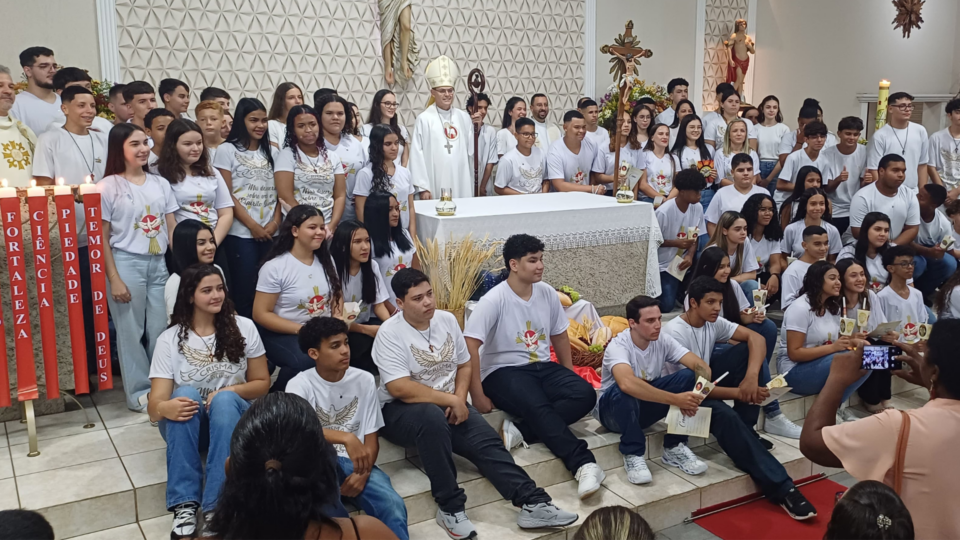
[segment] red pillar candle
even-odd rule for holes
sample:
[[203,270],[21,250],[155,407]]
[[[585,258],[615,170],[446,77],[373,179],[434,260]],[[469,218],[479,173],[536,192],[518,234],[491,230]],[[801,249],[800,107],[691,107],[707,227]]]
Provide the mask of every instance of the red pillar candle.
[[0,191],[0,214],[2,220],[8,263],[13,320],[17,374],[17,391],[18,401],[32,400],[39,398],[34,360],[31,325],[30,320],[25,266],[20,201],[15,189],[3,187]]
[[113,388],[109,337],[105,258],[103,251],[103,242],[101,212],[101,196],[97,191],[95,185],[88,183],[80,186],[79,191],[82,196],[87,228],[92,297],[93,301],[96,356],[97,362],[98,384],[99,391]]
[[57,350],[56,343],[56,325],[53,306],[53,291],[49,244],[48,199],[45,188],[34,186],[27,190],[27,200],[29,213],[36,278],[37,298],[40,323],[44,369],[48,399],[54,399],[60,396]]
[[64,272],[72,351],[76,394],[89,394],[89,384],[81,291],[80,272],[77,243],[76,212],[74,197],[69,186],[59,185],[54,188],[54,197],[60,234],[61,249]]

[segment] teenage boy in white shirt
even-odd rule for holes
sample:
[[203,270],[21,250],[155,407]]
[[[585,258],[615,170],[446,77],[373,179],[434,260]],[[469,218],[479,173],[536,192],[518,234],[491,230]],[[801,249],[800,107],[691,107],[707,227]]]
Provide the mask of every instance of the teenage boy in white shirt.
[[605,172],[605,162],[598,161],[598,148],[590,139],[586,138],[586,124],[583,114],[575,110],[570,110],[564,116],[563,121],[564,137],[552,143],[547,154],[547,176],[555,191],[578,191],[596,194],[605,194],[606,186],[592,184],[592,171]]
[[178,118],[185,116],[189,109],[190,103],[189,87],[185,82],[175,79],[167,78],[160,81],[157,89],[164,107],[171,112]]
[[125,101],[132,113],[130,122],[143,128],[146,127],[144,121],[146,114],[157,107],[156,94],[152,85],[144,81],[135,81],[126,85],[123,90],[122,94]]
[[807,226],[803,231],[802,245],[804,252],[802,256],[789,265],[782,275],[782,287],[781,304],[784,311],[797,298],[807,271],[814,263],[827,257],[829,246],[829,236],[827,230],[821,226]]
[[673,186],[678,192],[677,197],[669,200],[656,209],[655,213],[664,241],[657,250],[662,295],[657,299],[666,310],[671,311],[676,303],[681,281],[668,272],[669,267],[676,256],[682,256],[683,260],[678,265],[679,270],[687,270],[692,267],[697,251],[697,241],[692,232],[697,231],[699,235],[705,235],[704,231],[705,227],[702,207],[700,203],[702,191],[706,186],[706,181],[697,169],[683,169],[677,173]]
[[948,189],[947,206],[960,196],[960,97],[947,103],[945,110],[950,122],[949,126],[931,136],[929,140],[928,155],[928,173],[933,182],[943,185]]
[[30,47],[21,52],[19,56],[20,64],[27,82],[27,87],[24,91],[17,95],[9,114],[30,128],[38,137],[55,123],[62,125],[64,118],[61,109],[61,100],[54,90],[53,81],[57,68],[54,53],[51,49],[44,47]]
[[741,212],[744,204],[752,195],[769,193],[766,189],[758,186],[754,182],[755,176],[754,167],[760,165],[753,162],[753,158],[749,154],[741,153],[732,157],[731,168],[733,172],[733,184],[720,188],[715,194],[704,216],[707,224],[707,231],[711,238],[720,218],[724,212],[730,211]]
[[667,108],[656,117],[655,122],[671,126],[675,120],[676,114],[676,108],[679,102],[688,99],[689,89],[689,82],[682,78],[676,78],[668,81],[667,90],[671,103],[671,107]]
[[[692,281],[688,289],[689,309],[682,315],[673,319],[664,325],[663,330],[683,346],[698,356],[717,374],[730,372],[721,383],[722,388],[713,398],[734,400],[734,410],[752,431],[757,422],[760,409],[759,404],[770,395],[765,386],[771,379],[768,361],[767,344],[762,335],[746,327],[720,317],[723,298],[724,285],[710,276],[700,276]],[[765,420],[764,430],[769,433],[799,440],[801,428],[789,421],[781,411],[777,400],[764,406]],[[739,343],[722,351],[715,351],[716,345],[733,340]],[[679,371],[680,367],[668,364],[663,374]],[[767,447],[772,447],[772,443],[763,438],[760,443]],[[770,340],[775,345],[775,337]]]
[[[63,109],[62,100],[62,94],[65,89],[72,86],[80,86],[92,92],[92,79],[88,73],[84,70],[76,67],[66,67],[57,71],[53,78],[53,82],[54,88],[58,95],[61,95],[61,110]],[[105,137],[113,127],[113,123],[105,118],[98,116],[95,113],[90,127],[91,131],[95,131],[102,132]],[[46,129],[51,131],[54,127],[58,128],[64,126],[63,122],[57,121]]]
[[[639,295],[625,306],[630,330],[619,333],[608,346],[603,360],[601,394],[595,414],[605,428],[621,433],[619,449],[623,455],[628,481],[635,484],[649,483],[653,479],[644,459],[646,442],[643,430],[664,418],[670,405],[677,406],[685,416],[693,416],[701,406],[712,409],[710,430],[725,453],[758,484],[766,497],[776,504],[780,504],[794,519],[801,520],[816,516],[816,510],[796,488],[783,466],[763,446],[752,429],[748,427],[736,412],[721,400],[725,390],[733,394],[739,390],[718,388],[706,399],[692,390],[699,376],[711,381],[711,369],[707,364],[669,335],[661,335],[661,313],[656,299]],[[693,453],[673,436],[667,435],[664,441],[664,463],[674,454],[688,462],[699,461]],[[687,367],[663,377],[664,367],[669,365]]]
[[931,297],[936,291],[957,269],[957,259],[939,246],[945,237],[953,235],[951,223],[945,215],[937,210],[946,201],[947,191],[944,186],[930,182],[920,188],[917,194],[920,216],[919,230],[915,241],[911,244],[917,255],[914,273],[915,285],[926,298]]
[[909,281],[915,277],[915,252],[911,246],[898,246],[889,247],[883,254],[883,263],[890,275],[890,282],[877,296],[885,318],[889,321],[902,321],[899,330],[901,341],[912,343],[919,339],[919,325],[927,323],[930,315],[925,307],[922,294],[917,288],[908,285]]
[[610,134],[606,129],[598,125],[599,109],[597,102],[590,98],[582,98],[578,104],[578,109],[585,119],[586,127],[586,132],[585,137],[591,141],[598,148],[605,148],[609,147],[610,139]]
[[[579,482],[578,494],[582,500],[598,491],[605,475],[586,443],[571,432],[567,426],[580,420],[595,407],[596,394],[592,386],[574,372],[567,329],[568,321],[554,288],[542,281],[544,244],[533,236],[520,234],[509,237],[503,247],[504,262],[509,271],[508,277],[482,297],[474,309],[464,331],[472,366],[471,396],[473,405],[481,412],[489,412],[494,406],[517,419],[504,419],[501,429],[505,447],[510,450],[524,443],[543,442],[564,464]],[[560,363],[551,362],[551,345]]]
[[882,212],[890,218],[890,228],[889,237],[894,245],[908,245],[917,237],[920,221],[919,204],[914,194],[904,184],[907,166],[904,158],[896,154],[888,154],[880,160],[876,171],[878,179],[857,192],[851,201],[850,214],[850,227],[853,238],[859,238],[860,228],[864,218],[869,212]]
[[148,167],[152,172],[157,173],[156,164],[159,160],[159,156],[165,140],[165,135],[167,127],[178,118],[170,110],[163,108],[156,108],[149,111],[144,118],[144,130],[148,137],[151,144],[150,154],[148,156]]
[[452,539],[474,538],[477,531],[465,513],[466,494],[458,484],[453,455],[454,451],[475,464],[504,498],[521,508],[517,520],[519,528],[561,527],[574,523],[579,516],[557,508],[543,489],[539,488],[515,462],[495,430],[466,400],[471,381],[470,355],[456,319],[450,312],[436,310],[432,288],[426,275],[418,269],[406,268],[396,273],[391,281],[400,313],[381,324],[371,353],[380,373],[379,395],[384,421],[383,436],[398,446],[417,448],[438,507],[436,521]]
[[[481,180],[479,194],[485,196],[492,194],[494,190],[487,186],[494,167],[498,162],[496,139],[497,130],[483,121],[478,142],[478,165],[480,170]],[[472,95],[467,99],[466,106],[467,112],[472,115],[479,112],[481,119],[486,119],[491,99],[484,93],[479,93],[476,100],[478,104],[474,105],[474,99]],[[473,171],[473,162],[471,157],[470,168]]]
[[792,153],[786,158],[777,181],[777,189],[773,197],[778,205],[783,203],[794,190],[794,184],[797,179],[796,176],[802,167],[809,165],[817,167],[821,174],[822,183],[826,186],[831,184],[837,174],[833,171],[831,163],[826,154],[822,153],[827,137],[828,131],[826,125],[818,121],[814,121],[804,125],[804,133],[806,145],[802,148]]
[[405,502],[394,489],[388,475],[375,465],[379,450],[378,431],[384,425],[373,375],[350,365],[350,349],[347,323],[332,317],[316,317],[308,321],[300,330],[298,338],[300,350],[316,362],[316,367],[302,372],[288,382],[285,391],[303,397],[314,408],[323,427],[324,437],[337,451],[337,470],[341,497],[355,503],[368,514],[380,520],[402,540],[409,540]]
[[515,125],[517,146],[510,150],[500,158],[494,188],[495,192],[499,195],[515,195],[541,193],[548,192],[550,183],[546,180],[546,153],[535,145],[537,138],[535,123],[531,118],[518,118]]
[[897,92],[889,95],[887,110],[887,124],[875,132],[871,138],[867,150],[867,170],[872,175],[876,175],[882,158],[889,154],[897,154],[902,156],[906,162],[904,186],[915,194],[920,187],[928,182],[927,157],[929,141],[925,127],[910,121],[914,108],[914,97],[904,92]]
[[866,148],[858,143],[863,127],[863,121],[857,117],[844,117],[838,124],[838,144],[823,149],[821,153],[830,163],[830,168],[837,176],[825,186],[831,205],[831,222],[841,235],[852,240],[852,236],[846,235],[850,222],[850,205],[853,197],[865,184],[864,177],[866,158]]

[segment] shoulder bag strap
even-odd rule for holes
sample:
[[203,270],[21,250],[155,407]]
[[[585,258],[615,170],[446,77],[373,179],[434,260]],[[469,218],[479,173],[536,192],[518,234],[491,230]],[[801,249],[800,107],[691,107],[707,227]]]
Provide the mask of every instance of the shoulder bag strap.
[[911,423],[910,416],[906,411],[901,411],[902,423],[898,438],[896,449],[896,457],[892,468],[893,472],[893,489],[900,496],[901,492],[905,463],[905,455],[910,432]]

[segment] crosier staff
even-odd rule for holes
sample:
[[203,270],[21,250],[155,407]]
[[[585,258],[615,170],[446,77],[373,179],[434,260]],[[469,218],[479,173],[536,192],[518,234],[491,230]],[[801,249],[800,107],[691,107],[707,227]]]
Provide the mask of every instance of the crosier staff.
[[[483,73],[478,67],[469,72],[468,77],[468,88],[471,94],[474,111],[475,113],[479,106],[479,94],[485,90],[485,77]],[[479,138],[483,123],[481,118],[479,121],[474,121],[473,126],[474,155],[473,160],[475,197],[480,197],[480,180],[479,155]]]

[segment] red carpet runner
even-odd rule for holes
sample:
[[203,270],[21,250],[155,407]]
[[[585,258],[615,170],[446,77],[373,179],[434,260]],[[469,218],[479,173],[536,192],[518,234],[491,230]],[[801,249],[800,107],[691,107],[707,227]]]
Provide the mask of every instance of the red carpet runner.
[[823,538],[834,506],[836,493],[846,491],[845,487],[826,478],[799,488],[817,510],[818,516],[804,521],[795,521],[781,507],[763,499],[730,509],[696,520],[695,523],[724,540],[819,540]]

